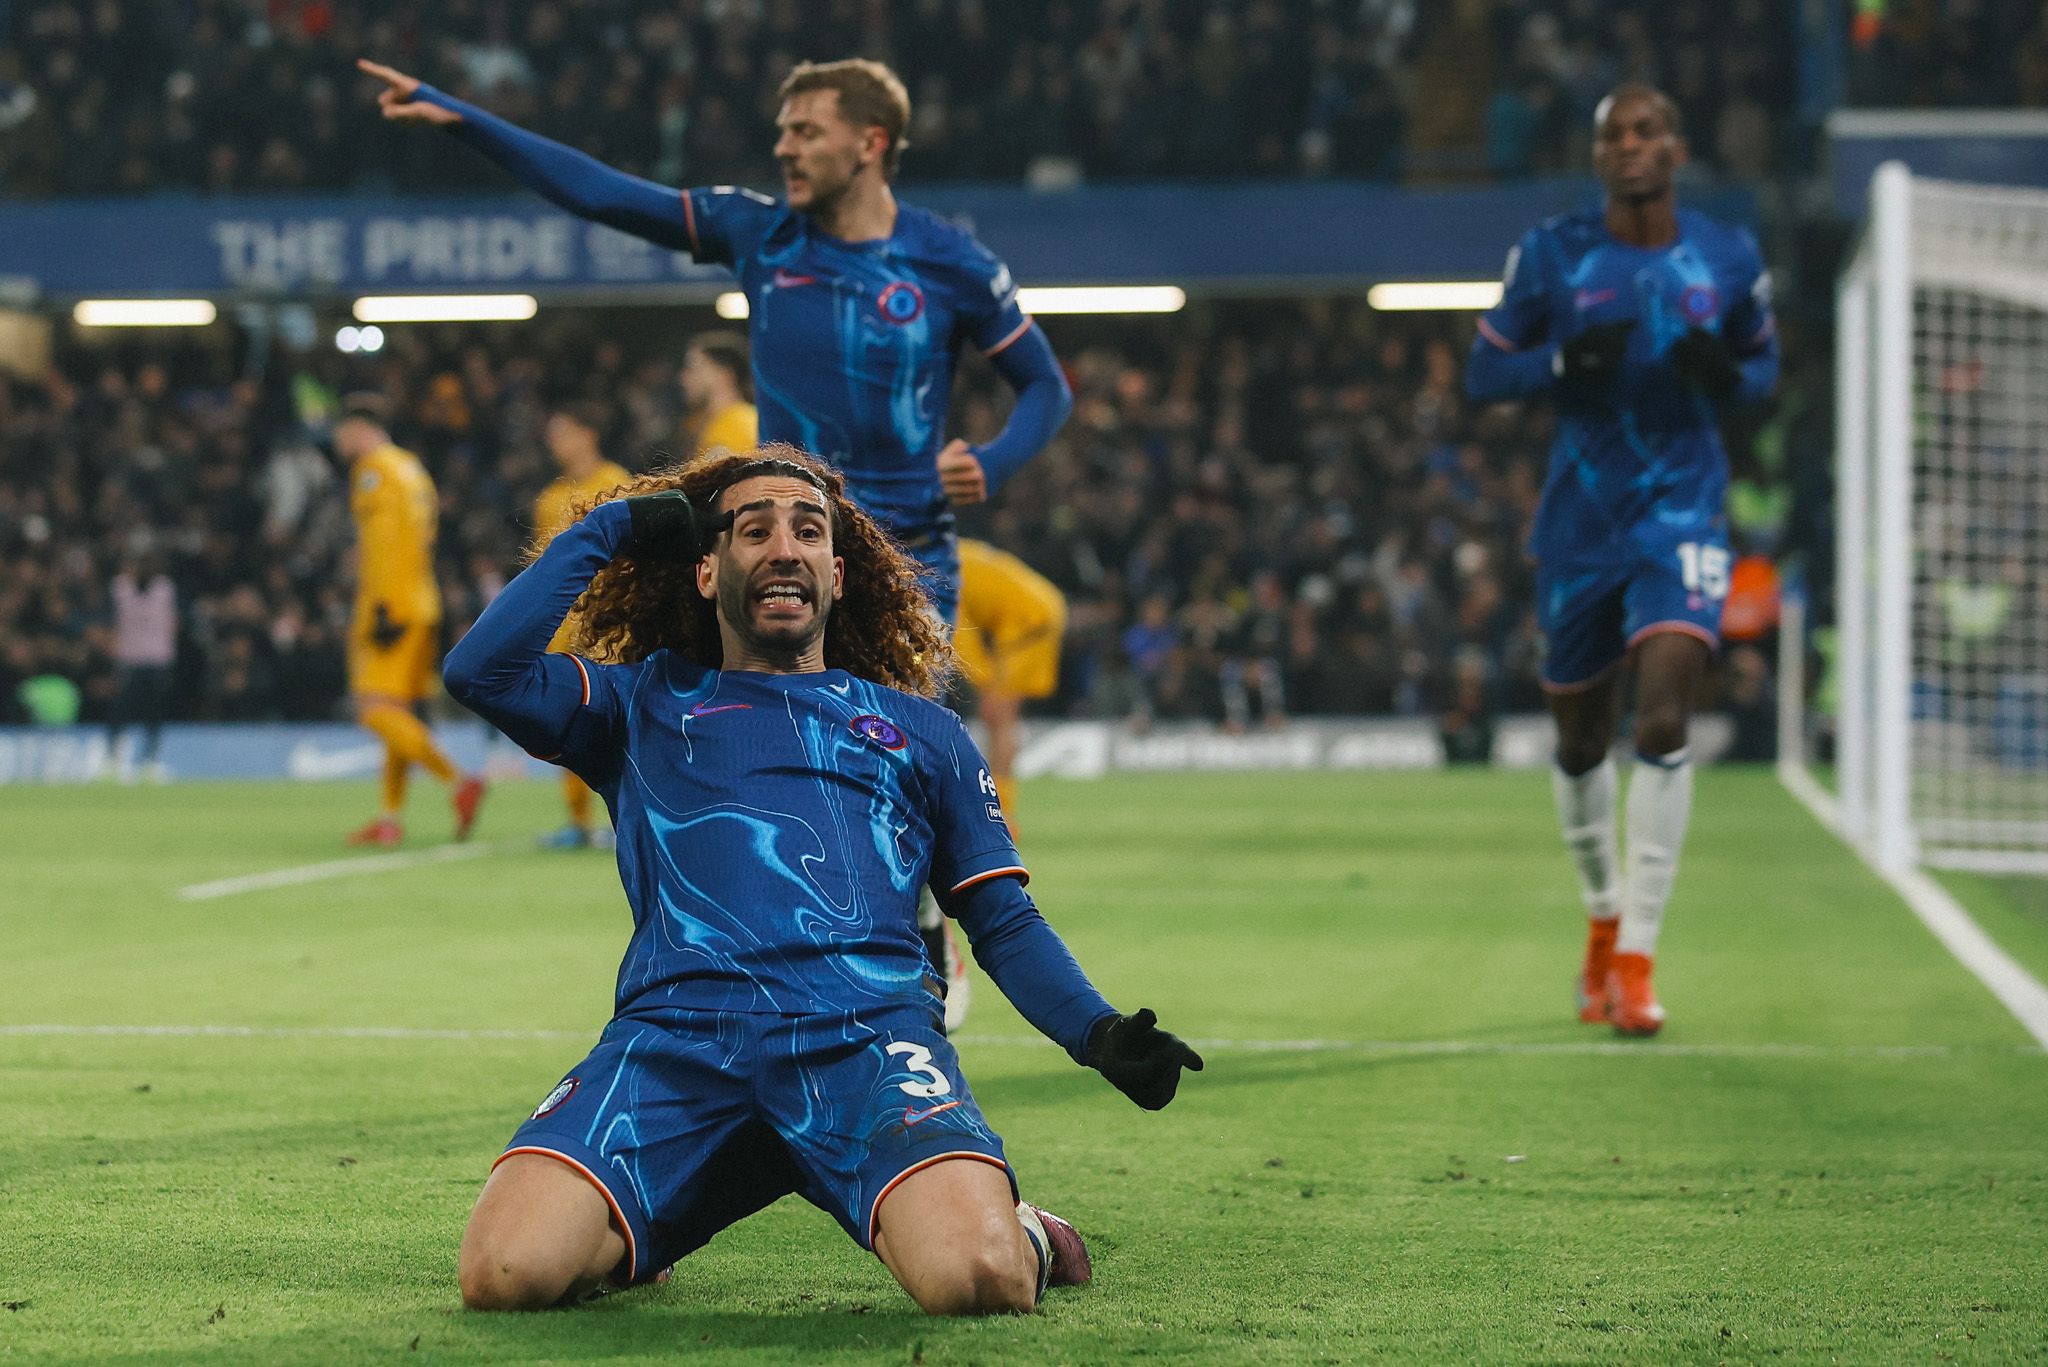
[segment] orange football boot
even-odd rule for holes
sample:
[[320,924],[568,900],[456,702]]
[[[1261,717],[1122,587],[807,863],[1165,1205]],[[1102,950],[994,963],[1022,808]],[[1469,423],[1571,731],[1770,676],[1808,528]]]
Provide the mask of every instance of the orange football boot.
[[402,827],[396,819],[386,816],[380,816],[348,836],[345,842],[350,846],[370,846],[391,847],[399,845],[403,838]]
[[1666,1020],[1665,1011],[1657,999],[1651,983],[1653,963],[1651,955],[1622,951],[1614,955],[1608,980],[1609,1018],[1617,1034],[1626,1036],[1647,1037],[1657,1034]]
[[454,838],[458,842],[466,840],[470,835],[487,789],[485,781],[481,776],[471,775],[461,780],[454,790],[451,799],[456,818]]
[[1618,919],[1589,919],[1587,940],[1582,970],[1575,983],[1575,999],[1579,1020],[1584,1023],[1605,1023],[1609,1017],[1609,974],[1618,928]]

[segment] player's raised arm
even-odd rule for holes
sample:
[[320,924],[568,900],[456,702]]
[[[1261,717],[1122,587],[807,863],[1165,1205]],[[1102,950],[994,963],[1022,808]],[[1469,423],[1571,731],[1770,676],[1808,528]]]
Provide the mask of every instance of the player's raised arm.
[[601,690],[593,688],[593,667],[574,656],[547,652],[553,635],[594,576],[619,553],[659,553],[694,559],[726,523],[711,522],[678,490],[603,503],[552,540],[541,556],[502,590],[446,658],[443,679],[452,695],[530,752],[552,758],[580,709],[602,703]]
[[390,67],[359,58],[358,69],[386,83],[377,100],[387,120],[435,125],[475,146],[532,189],[572,214],[602,223],[666,247],[700,255],[701,242],[693,232],[684,193],[613,169],[584,153],[528,131]]

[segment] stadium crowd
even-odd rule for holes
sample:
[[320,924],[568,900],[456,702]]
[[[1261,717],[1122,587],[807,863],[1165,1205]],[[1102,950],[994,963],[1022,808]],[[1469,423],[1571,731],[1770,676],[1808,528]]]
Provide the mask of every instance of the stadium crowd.
[[[1071,0],[1031,5],[972,0],[690,0],[648,8],[604,0],[450,0],[433,8],[324,0],[15,0],[0,8],[0,194],[33,196],[147,192],[479,188],[503,183],[482,161],[438,140],[399,137],[380,123],[352,60],[372,54],[620,167],[666,183],[771,183],[768,124],[778,83],[795,60],[860,54],[887,59],[903,73],[915,103],[908,180],[1032,181],[1318,175],[1429,180],[1584,170],[1592,104],[1621,78],[1662,82],[1689,112],[1697,161],[1735,176],[1765,176],[1791,153],[1799,44],[1793,6],[1762,0],[1479,0],[1432,6],[1405,0],[1261,0],[1194,5],[1160,0]],[[1947,97],[2014,49],[1937,39],[1889,42],[1882,55],[1910,87]],[[2033,28],[2030,52],[2048,44],[2048,28]],[[1976,5],[2003,15],[2038,6]]]
[[[1020,553],[1070,595],[1072,611],[1059,714],[1252,726],[1294,714],[1428,713],[1540,709],[1530,575],[1521,548],[1542,478],[1549,420],[1543,408],[1470,411],[1458,385],[1470,324],[1464,317],[1378,314],[1355,302],[1199,304],[1172,321],[1057,319],[1052,333],[1075,383],[1077,409],[1055,444],[963,527]],[[351,531],[338,469],[319,441],[345,391],[381,390],[395,415],[394,432],[433,472],[444,510],[438,558],[452,640],[520,563],[534,494],[553,473],[540,436],[549,404],[589,398],[611,415],[606,450],[633,470],[690,445],[674,342],[600,327],[619,316],[584,312],[493,331],[399,329],[377,357],[306,351],[249,380],[223,351],[67,352],[47,377],[0,386],[0,720],[106,719],[120,687],[112,583],[124,569],[141,585],[160,567],[175,587],[180,634],[170,685],[172,715],[192,719],[314,719],[345,715],[342,637],[349,607]],[[1796,424],[1814,411],[1794,376],[1773,425],[1737,440],[1736,524],[1748,543],[1770,550],[1789,525],[1785,448],[1816,445]],[[956,426],[973,440],[998,427],[1005,388],[978,363],[962,375]]]

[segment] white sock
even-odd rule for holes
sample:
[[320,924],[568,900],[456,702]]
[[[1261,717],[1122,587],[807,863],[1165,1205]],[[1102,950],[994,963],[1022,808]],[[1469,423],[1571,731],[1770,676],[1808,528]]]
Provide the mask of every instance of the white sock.
[[1593,919],[1610,920],[1620,914],[1621,893],[1617,873],[1619,863],[1616,818],[1618,782],[1617,769],[1610,755],[1592,769],[1575,777],[1552,765],[1553,792],[1565,842],[1574,859],[1588,916]]
[[1027,1203],[1019,1202],[1016,1207],[1016,1215],[1038,1259],[1037,1290],[1041,1300],[1046,1289],[1053,1262],[1053,1253],[1050,1239],[1036,1211]]
[[1689,819],[1694,783],[1688,751],[1683,748],[1663,756],[1637,756],[1627,795],[1627,879],[1616,951],[1653,955],[1672,886]]

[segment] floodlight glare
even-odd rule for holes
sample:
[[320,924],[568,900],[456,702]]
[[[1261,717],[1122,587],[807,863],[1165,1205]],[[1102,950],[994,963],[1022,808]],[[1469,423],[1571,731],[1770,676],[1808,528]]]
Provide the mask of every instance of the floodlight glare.
[[1501,300],[1503,287],[1500,281],[1437,281],[1433,282],[1386,282],[1372,286],[1367,293],[1367,302],[1374,309],[1384,311],[1405,311],[1484,310],[1494,307]]
[[203,299],[94,299],[81,301],[74,307],[73,318],[78,325],[92,327],[205,326],[215,321],[218,312],[213,302]]
[[423,295],[371,296],[356,299],[353,309],[354,317],[362,323],[396,323],[522,321],[533,318],[537,312],[537,299],[529,294],[490,295],[473,294],[440,296]]
[[1026,287],[1018,290],[1018,305],[1029,314],[1173,313],[1182,310],[1186,303],[1185,290],[1169,285]]

